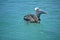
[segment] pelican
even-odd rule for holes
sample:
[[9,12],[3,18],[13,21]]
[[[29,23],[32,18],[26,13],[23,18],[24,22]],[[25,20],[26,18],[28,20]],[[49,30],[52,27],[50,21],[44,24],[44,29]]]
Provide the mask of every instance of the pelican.
[[37,7],[35,7],[35,14],[37,15],[32,14],[28,14],[24,16],[24,20],[27,21],[31,22],[32,23],[40,23],[41,18],[40,20],[41,13],[42,14],[47,14],[44,10],[40,9]]

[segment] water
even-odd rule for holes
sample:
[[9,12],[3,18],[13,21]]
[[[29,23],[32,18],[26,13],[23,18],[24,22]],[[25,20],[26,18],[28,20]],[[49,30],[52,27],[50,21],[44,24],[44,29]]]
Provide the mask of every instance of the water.
[[[58,0],[0,0],[0,40],[60,40],[60,1]],[[39,7],[39,8],[44,10],[48,12],[49,13],[45,15],[41,15],[41,23],[40,24],[32,23],[28,23],[23,20],[24,15],[32,13],[33,15],[35,13],[34,10],[35,7]]]

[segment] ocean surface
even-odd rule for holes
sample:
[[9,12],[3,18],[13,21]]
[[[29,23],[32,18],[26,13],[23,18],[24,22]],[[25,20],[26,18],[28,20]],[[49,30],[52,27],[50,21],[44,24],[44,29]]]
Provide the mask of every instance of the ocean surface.
[[[60,0],[0,0],[0,40],[60,40]],[[41,15],[41,19],[40,23],[31,23],[25,22],[23,18],[24,18],[24,16],[31,13],[31,14],[35,14],[34,8],[36,7],[38,7],[43,10],[45,10],[48,14],[43,15],[45,14]]]

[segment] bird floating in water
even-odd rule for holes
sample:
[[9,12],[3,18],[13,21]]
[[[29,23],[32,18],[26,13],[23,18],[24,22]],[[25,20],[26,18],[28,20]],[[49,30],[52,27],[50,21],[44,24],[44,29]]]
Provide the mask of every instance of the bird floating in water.
[[32,23],[40,23],[40,19],[41,21],[40,16],[42,14],[48,14],[43,10],[42,10],[37,7],[35,9],[36,15],[32,14],[28,14],[24,16],[24,20],[27,21],[31,22]]

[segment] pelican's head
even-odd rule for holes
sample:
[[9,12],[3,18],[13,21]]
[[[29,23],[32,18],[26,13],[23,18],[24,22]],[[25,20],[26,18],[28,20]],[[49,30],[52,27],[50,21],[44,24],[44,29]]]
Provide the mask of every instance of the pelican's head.
[[39,7],[35,7],[35,11],[39,10]]

